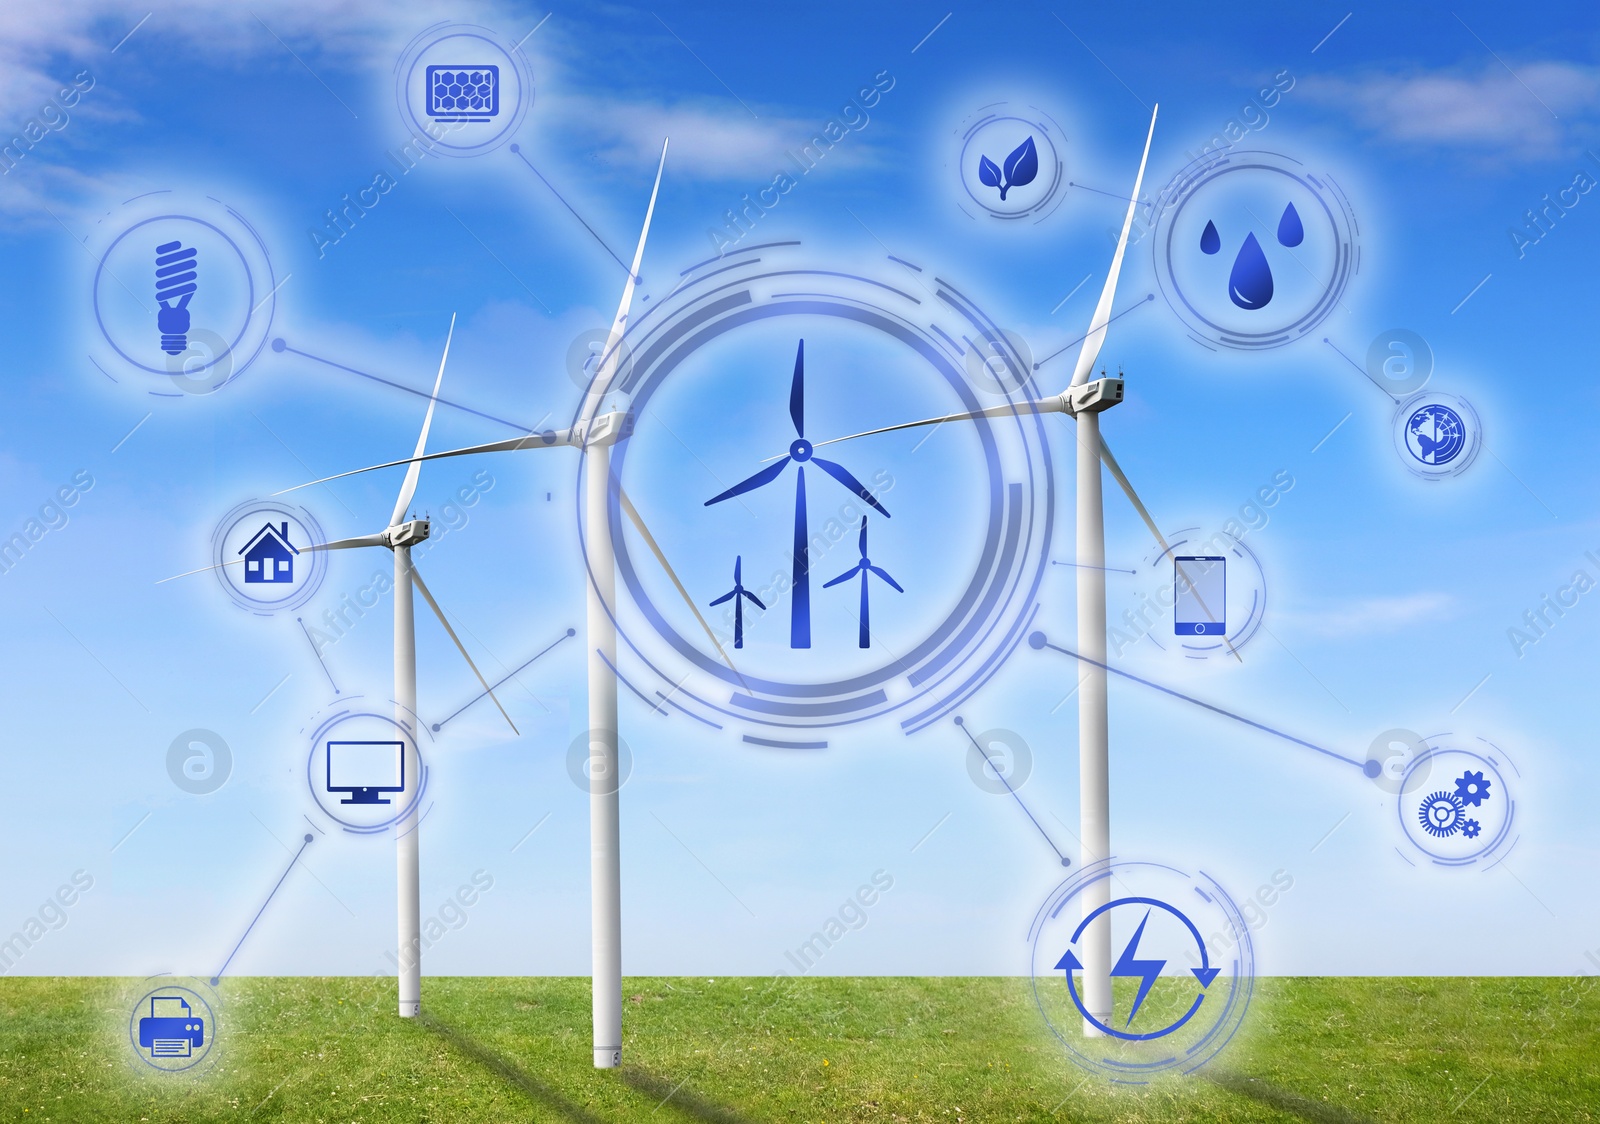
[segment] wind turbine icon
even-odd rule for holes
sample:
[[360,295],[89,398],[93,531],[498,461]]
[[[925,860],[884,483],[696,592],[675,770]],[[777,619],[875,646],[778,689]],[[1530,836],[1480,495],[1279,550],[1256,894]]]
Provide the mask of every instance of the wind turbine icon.
[[859,539],[860,560],[856,566],[824,584],[825,589],[841,583],[859,573],[861,578],[860,607],[859,647],[866,648],[870,647],[868,575],[875,575],[899,592],[904,592],[903,588],[883,569],[872,564],[867,553],[867,517],[863,515]]
[[741,580],[742,556],[736,556],[734,572],[734,586],[732,590],[710,602],[709,606],[713,607],[733,600],[735,620],[734,635],[734,647],[740,650],[743,646],[743,628],[742,605],[745,598],[764,611],[766,607],[758,597],[745,589]]
[[810,647],[809,546],[804,466],[808,461],[823,470],[886,517],[891,515],[860,482],[840,464],[815,456],[813,444],[805,437],[804,408],[804,339],[798,345],[791,388],[789,409],[797,437],[790,445],[789,453],[770,466],[756,473],[707,501],[704,506],[710,506],[761,487],[775,480],[792,461],[798,466],[792,552],[793,566],[790,646],[797,649]]

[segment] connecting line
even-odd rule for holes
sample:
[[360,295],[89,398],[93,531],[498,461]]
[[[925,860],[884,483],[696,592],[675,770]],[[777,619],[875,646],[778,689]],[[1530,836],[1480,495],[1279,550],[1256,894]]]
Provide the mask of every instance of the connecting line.
[[1137,574],[1136,570],[1121,568],[1101,566],[1094,566],[1089,564],[1085,564],[1052,560],[1052,565],[1093,569],[1109,572],[1113,572],[1131,574]]
[[219,970],[210,980],[211,986],[216,986],[229,965],[275,895],[314,837],[308,832],[303,838],[302,846],[295,854],[275,885]]
[[310,636],[302,618],[298,617],[296,619],[313,650],[314,654],[325,673],[331,686],[337,694],[341,694],[315,642]]
[[[575,629],[569,628],[553,642],[524,663],[493,684],[491,690],[498,688],[524,670],[565,640],[575,636]],[[475,696],[451,715],[431,726],[433,732],[439,732],[443,726],[489,694],[489,691],[484,691]]]
[[1070,866],[1071,860],[1059,849],[1039,822],[1021,799],[1019,795],[999,769],[995,768],[992,761],[969,730],[961,716],[956,716],[954,721],[961,728],[990,769],[1010,793],[1060,860],[1063,866]]
[[[281,350],[286,353],[300,356],[321,364],[388,386],[425,399],[432,398],[430,394],[407,385],[377,376],[292,347],[285,343]],[[521,434],[537,433],[538,427],[528,427],[444,398],[437,398],[438,404],[460,410],[509,427]]]
[[[1082,343],[1088,336],[1084,335],[1070,342],[1049,355],[1033,364],[1033,369],[1038,372],[1044,364]],[[1106,328],[1117,320],[1154,299],[1154,294],[1152,293],[1121,312],[1110,317],[1106,324]]]
[[1101,662],[1089,658],[1064,647],[1049,642],[1043,632],[1034,632],[1030,638],[1030,644],[1037,649],[1047,647],[1070,657],[1175,697],[1293,743],[1354,766],[1365,771],[1365,763],[1316,745],[1235,713]]
[[[606,251],[626,273],[631,273],[628,266],[565,198],[561,193],[528,159],[518,144],[512,144],[509,150],[521,159],[529,168]],[[632,279],[638,285],[641,279],[636,276]]]

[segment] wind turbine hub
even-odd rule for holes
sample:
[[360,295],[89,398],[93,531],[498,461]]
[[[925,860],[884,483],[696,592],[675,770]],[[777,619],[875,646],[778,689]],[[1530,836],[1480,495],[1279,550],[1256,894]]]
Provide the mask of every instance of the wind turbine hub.
[[790,445],[790,455],[796,462],[803,462],[810,460],[814,452],[812,443],[803,438],[798,438]]
[[860,560],[862,568],[870,568],[872,564],[869,558],[863,554]]
[[428,539],[431,531],[431,522],[426,519],[414,519],[403,523],[397,524],[387,529],[385,536],[390,547],[413,546]]

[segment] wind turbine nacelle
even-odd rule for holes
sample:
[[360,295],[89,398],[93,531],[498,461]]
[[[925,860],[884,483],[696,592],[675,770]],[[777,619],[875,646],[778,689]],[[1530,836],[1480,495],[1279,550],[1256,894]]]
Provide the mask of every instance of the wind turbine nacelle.
[[425,541],[430,536],[431,522],[426,519],[415,519],[390,528],[386,533],[390,547],[409,547]]
[[581,420],[570,432],[571,444],[581,447],[593,444],[611,445],[633,434],[634,418],[631,411],[614,411],[596,416],[586,425]]
[[1121,402],[1124,395],[1124,380],[1119,377],[1104,377],[1069,389],[1064,396],[1066,412],[1072,415],[1101,412]]

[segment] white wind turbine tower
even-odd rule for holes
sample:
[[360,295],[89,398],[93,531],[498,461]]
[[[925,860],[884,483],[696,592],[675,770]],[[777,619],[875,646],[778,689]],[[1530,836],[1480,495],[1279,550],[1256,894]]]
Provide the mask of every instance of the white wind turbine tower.
[[[1081,862],[1084,867],[1110,858],[1104,526],[1100,465],[1103,460],[1164,549],[1165,541],[1100,435],[1099,414],[1122,401],[1124,386],[1121,377],[1090,380],[1111,316],[1111,308],[1152,140],[1156,117],[1154,111],[1125,219],[1105,283],[1067,390],[1027,405],[1006,405],[885,427],[817,443],[816,447],[875,434],[953,421],[1012,416],[1019,411],[1060,412],[1076,418],[1076,516],[1078,649],[1082,657],[1079,690],[1079,738]],[[1109,911],[1092,921],[1083,938],[1083,994],[1085,1008],[1104,1023],[1112,1013]],[[1103,878],[1085,891],[1082,911],[1086,917],[1109,900],[1109,882]],[[1085,1035],[1099,1034],[1085,1021]]]
[[598,368],[573,427],[425,455],[420,445],[412,458],[341,473],[326,480],[408,463],[408,480],[422,461],[474,454],[567,446],[582,449],[585,478],[583,534],[588,571],[586,624],[590,770],[593,1061],[598,1069],[621,1065],[621,935],[618,728],[614,602],[615,567],[607,504],[614,489],[622,511],[640,534],[725,661],[728,657],[618,482],[611,477],[611,446],[632,432],[633,417],[626,409],[601,410],[619,375],[621,347],[664,168],[667,146],[665,142],[632,266]]
[[[412,585],[420,592],[471,669],[515,733],[515,726],[448,621],[411,559],[411,548],[429,538],[430,521],[404,518],[417,486],[420,467],[447,359],[455,321],[453,316],[436,380],[415,450],[387,527],[378,533],[304,546],[303,551],[337,550],[366,547],[390,548],[394,556],[394,697],[396,725],[410,731],[414,744],[418,736],[415,636]],[[402,1017],[415,1017],[420,1011],[421,950],[418,806],[415,802],[394,826],[397,852],[398,1010]],[[411,775],[420,777],[420,769],[412,768]]]

